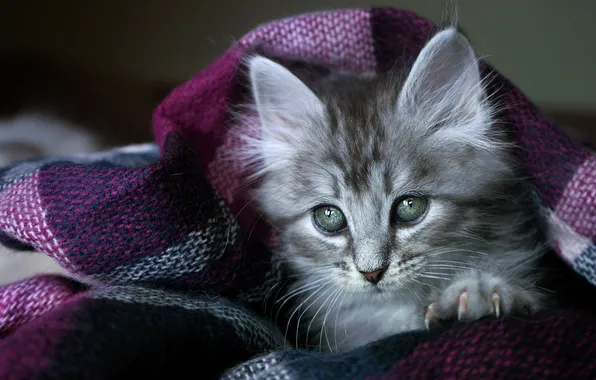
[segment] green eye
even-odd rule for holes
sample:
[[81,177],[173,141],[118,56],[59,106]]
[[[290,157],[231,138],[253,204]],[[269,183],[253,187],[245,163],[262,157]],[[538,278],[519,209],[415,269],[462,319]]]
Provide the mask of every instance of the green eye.
[[314,221],[317,226],[325,232],[330,233],[334,233],[338,232],[342,230],[346,227],[346,222],[344,214],[337,208],[332,206],[323,206],[314,210]]
[[428,199],[423,197],[411,196],[406,196],[398,201],[395,212],[395,218],[396,222],[401,223],[408,223],[415,222],[424,215],[427,209],[428,205]]

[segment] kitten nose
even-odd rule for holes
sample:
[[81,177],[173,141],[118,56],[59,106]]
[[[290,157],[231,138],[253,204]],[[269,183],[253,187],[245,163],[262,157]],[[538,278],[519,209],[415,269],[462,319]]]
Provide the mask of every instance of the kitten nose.
[[370,272],[366,272],[360,271],[363,275],[365,279],[369,282],[373,284],[377,284],[381,279],[383,275],[387,268],[388,267],[384,267],[377,270]]

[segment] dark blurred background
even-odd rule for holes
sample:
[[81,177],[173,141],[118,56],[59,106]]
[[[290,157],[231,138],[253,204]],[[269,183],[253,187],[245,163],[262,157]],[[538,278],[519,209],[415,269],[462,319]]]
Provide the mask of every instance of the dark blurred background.
[[[0,5],[0,116],[9,117],[30,104],[49,104],[63,116],[73,120],[101,135],[107,147],[152,140],[150,123],[152,111],[169,90],[198,72],[241,36],[260,23],[298,13],[333,8],[379,6],[403,7],[436,21],[441,20],[443,1],[433,0],[356,1],[352,0],[295,0],[291,1],[247,0],[105,0],[99,1],[51,0],[1,0]],[[478,52],[518,86],[573,136],[596,145],[596,46],[594,42],[596,35],[596,2],[589,0],[459,0],[458,5],[460,22]]]

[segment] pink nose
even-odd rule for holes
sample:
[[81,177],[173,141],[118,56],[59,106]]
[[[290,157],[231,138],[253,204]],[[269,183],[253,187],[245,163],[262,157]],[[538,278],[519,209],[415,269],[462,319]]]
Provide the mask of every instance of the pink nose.
[[383,275],[387,268],[388,267],[386,267],[370,272],[366,272],[360,271],[363,275],[366,280],[371,283],[374,284],[378,283],[381,279]]

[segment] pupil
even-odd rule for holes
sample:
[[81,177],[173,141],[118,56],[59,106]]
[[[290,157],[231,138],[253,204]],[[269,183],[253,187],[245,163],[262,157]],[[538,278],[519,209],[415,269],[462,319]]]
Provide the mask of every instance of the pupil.
[[331,217],[333,212],[332,209],[329,208],[325,210],[325,216],[327,217]]

